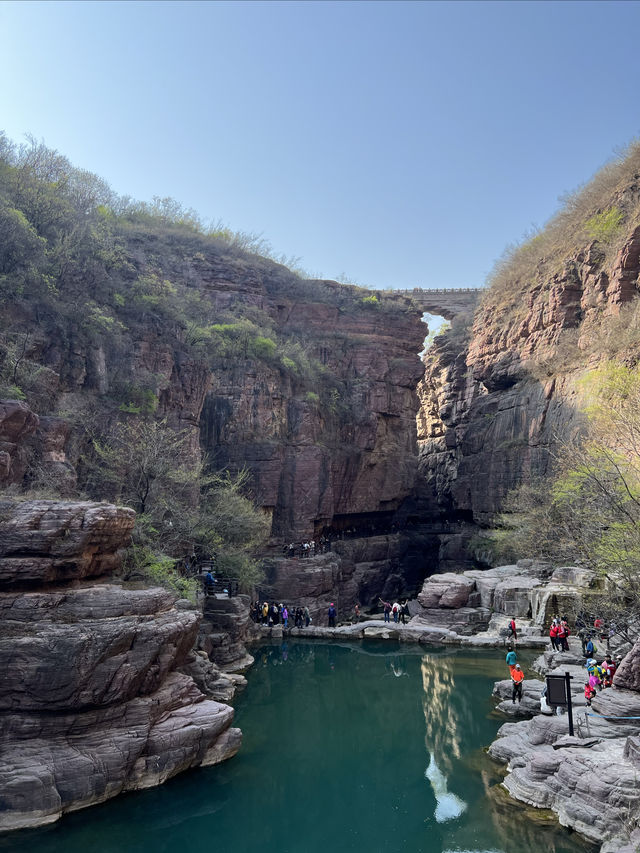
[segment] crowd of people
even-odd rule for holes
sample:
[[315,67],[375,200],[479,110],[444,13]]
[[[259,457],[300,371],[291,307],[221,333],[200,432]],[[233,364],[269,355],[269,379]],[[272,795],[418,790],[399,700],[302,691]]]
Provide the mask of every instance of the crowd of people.
[[568,638],[570,634],[567,616],[563,616],[562,618],[554,617],[549,630],[549,636],[553,650],[569,652]]
[[380,598],[379,601],[383,607],[384,621],[386,622],[390,622],[392,616],[394,623],[406,624],[406,617],[410,615],[409,610],[408,603],[406,599],[401,602],[395,601],[393,604]]
[[317,540],[311,540],[298,543],[293,543],[283,546],[283,556],[291,558],[302,558],[315,556],[317,554],[323,554],[331,551],[331,540],[327,537],[323,535]]
[[284,628],[295,627],[307,627],[312,623],[312,619],[308,606],[302,607],[289,608],[283,603],[278,604],[276,603],[253,601],[250,605],[250,617],[255,623],[265,625],[271,627],[282,624]]
[[[591,706],[591,701],[600,690],[612,687],[613,678],[622,656],[614,660],[609,651],[609,642],[616,626],[606,628],[602,619],[596,618],[591,627],[582,613],[576,620],[576,627],[582,643],[582,653],[586,658],[585,666],[588,678],[584,686],[584,694],[587,706]],[[568,639],[571,633],[567,616],[554,616],[549,629],[549,636],[553,651],[570,652]],[[522,684],[524,680],[524,673],[518,663],[514,644],[510,644],[506,657],[506,662],[509,668],[512,685],[512,703],[522,700]],[[595,642],[596,638],[607,645],[607,653],[599,665],[594,655],[598,652]],[[515,617],[512,617],[509,627],[509,636],[517,640]]]
[[584,686],[584,693],[587,705],[591,707],[591,701],[601,689],[612,687],[612,683],[613,677],[617,669],[620,658],[616,661],[611,655],[607,655],[600,665],[594,658],[589,658],[585,664],[585,668],[587,669],[588,679]]

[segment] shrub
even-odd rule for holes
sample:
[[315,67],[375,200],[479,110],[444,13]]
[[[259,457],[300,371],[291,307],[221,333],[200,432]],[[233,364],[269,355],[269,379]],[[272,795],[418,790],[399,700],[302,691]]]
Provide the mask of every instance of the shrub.
[[364,307],[369,308],[378,308],[380,304],[378,298],[374,293],[372,295],[361,297],[360,302]]
[[0,383],[0,399],[11,400],[17,400],[22,401],[26,400],[26,395],[18,386],[11,384],[6,384]]
[[152,584],[161,586],[171,591],[179,597],[188,599],[195,603],[199,587],[198,580],[183,578],[175,567],[175,560],[164,554],[156,554],[147,547],[134,545],[128,550],[125,561],[125,572],[127,577],[138,576],[143,580]]
[[614,206],[603,212],[596,214],[588,219],[585,225],[588,236],[592,239],[598,240],[602,242],[610,242],[620,230],[624,217],[623,213],[618,207]]
[[120,412],[139,415],[139,414],[148,415],[153,413],[157,408],[159,400],[153,390],[135,385],[131,383],[126,383],[117,391],[118,395],[123,401],[118,408]]
[[277,347],[276,343],[270,337],[258,336],[250,343],[250,350],[255,357],[265,360],[272,360],[275,354]]

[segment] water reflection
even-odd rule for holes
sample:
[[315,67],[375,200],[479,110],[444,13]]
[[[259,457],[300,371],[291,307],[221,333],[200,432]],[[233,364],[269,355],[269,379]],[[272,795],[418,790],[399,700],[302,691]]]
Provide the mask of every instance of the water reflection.
[[505,668],[502,654],[411,649],[386,643],[332,644],[290,641],[257,649],[246,689],[238,699],[236,721],[244,733],[243,748],[231,762],[180,776],[160,788],[126,796],[99,807],[67,816],[57,825],[0,839],[0,853],[119,853],[123,850],[138,853],[200,853],[210,848],[255,853],[272,848],[281,853],[361,853],[367,849],[379,853],[543,853],[576,853],[583,848],[554,828],[536,825],[495,797],[501,777],[479,747],[490,743],[500,723],[491,717],[491,686]]
[[448,792],[447,780],[437,765],[433,753],[431,753],[429,764],[424,776],[430,781],[436,800],[436,808],[434,816],[438,823],[443,823],[460,817],[467,808],[467,804],[456,795],[452,793]]

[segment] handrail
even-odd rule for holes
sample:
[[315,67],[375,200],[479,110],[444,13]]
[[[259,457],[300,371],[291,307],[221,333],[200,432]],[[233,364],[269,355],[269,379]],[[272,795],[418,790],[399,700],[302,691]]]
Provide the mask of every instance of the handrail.
[[619,720],[623,720],[627,719],[632,720],[640,720],[640,716],[614,716],[597,714],[595,713],[585,712],[585,716],[597,717],[605,719]]
[[479,293],[483,292],[484,288],[415,288],[411,289],[386,289],[380,292],[390,295],[398,294],[407,295],[418,295],[423,294],[427,295],[434,294],[440,294]]

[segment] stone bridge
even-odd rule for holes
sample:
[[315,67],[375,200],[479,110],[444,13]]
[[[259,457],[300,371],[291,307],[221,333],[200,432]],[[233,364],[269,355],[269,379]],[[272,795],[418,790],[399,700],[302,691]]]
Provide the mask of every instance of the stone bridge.
[[437,289],[415,288],[406,290],[400,289],[386,290],[377,292],[378,297],[382,300],[390,299],[395,300],[401,299],[416,305],[419,310],[450,320],[457,315],[464,313],[473,312],[481,294],[485,291],[481,288],[455,288]]

